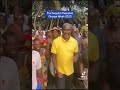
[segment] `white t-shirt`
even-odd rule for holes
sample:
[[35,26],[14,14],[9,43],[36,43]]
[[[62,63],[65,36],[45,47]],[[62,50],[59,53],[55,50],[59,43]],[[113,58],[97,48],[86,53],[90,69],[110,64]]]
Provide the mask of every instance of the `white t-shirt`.
[[1,56],[0,59],[0,90],[20,90],[19,75],[17,66],[15,62],[11,59],[7,57]]
[[40,69],[41,67],[41,58],[39,52],[38,52],[34,50],[32,52],[32,89],[36,89],[37,87],[37,83],[36,70]]

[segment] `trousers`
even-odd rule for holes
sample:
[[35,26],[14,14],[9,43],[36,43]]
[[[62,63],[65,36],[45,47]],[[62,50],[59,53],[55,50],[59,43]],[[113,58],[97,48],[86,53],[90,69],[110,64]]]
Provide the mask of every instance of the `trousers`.
[[72,89],[72,86],[73,74],[68,76],[64,75],[63,76],[62,78],[56,77],[56,89]]

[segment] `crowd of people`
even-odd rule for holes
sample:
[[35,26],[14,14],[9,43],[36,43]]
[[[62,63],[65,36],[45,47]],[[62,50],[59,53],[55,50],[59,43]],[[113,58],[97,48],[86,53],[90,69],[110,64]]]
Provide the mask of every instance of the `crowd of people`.
[[[71,82],[73,77],[76,70],[75,70],[76,65],[73,60],[78,60],[75,62],[79,63],[79,69],[77,68],[80,71],[79,76],[81,76],[77,79],[82,80],[86,88],[87,86],[88,88],[88,80],[87,80],[89,77],[89,89],[96,90],[117,90],[120,88],[119,85],[120,80],[119,76],[119,72],[120,73],[118,69],[120,65],[119,64],[119,51],[120,53],[119,46],[119,41],[120,19],[119,21],[120,11],[119,0],[115,0],[114,3],[102,9],[102,11],[96,8],[93,2],[89,2],[88,19],[88,24],[82,25],[84,26],[78,29],[77,29],[74,24],[64,23],[62,28],[58,27],[54,27],[53,29],[47,30],[46,35],[46,41],[45,53],[44,51],[46,62],[47,80],[47,86],[49,85],[50,73],[53,76],[56,88],[64,89],[67,88],[67,89],[72,87]],[[77,41],[78,49],[78,51],[77,52],[77,48],[72,50],[71,50],[74,46],[76,42],[74,42],[72,46],[71,42],[75,41]],[[89,76],[86,80],[85,76]],[[71,36],[74,40],[73,41],[71,40]],[[72,54],[72,59],[70,58],[71,56]],[[89,69],[89,74],[88,71],[88,67]],[[88,29],[88,25],[89,23],[89,27]],[[75,55],[78,54],[78,56]],[[87,73],[88,75],[85,74]]]
[[[89,21],[88,19],[89,26],[89,30],[93,35],[94,33],[94,39],[90,36],[92,35],[88,35],[89,37],[88,39],[89,43],[89,52],[91,49],[95,52],[91,53],[88,52],[89,64],[89,88],[92,90],[116,90],[120,89],[119,85],[120,79],[119,77],[120,73],[118,69],[120,65],[118,57],[119,58],[120,58],[119,39],[119,35],[118,35],[120,31],[120,4],[119,0],[114,0],[113,3],[112,3],[100,10],[95,7],[94,3],[90,2],[89,7],[89,11],[88,9],[89,17],[88,15]],[[91,48],[90,48],[92,44],[96,44],[97,47],[98,45],[98,49],[94,50]],[[96,55],[97,58],[90,57],[92,56],[90,55],[94,53],[96,53],[94,56]],[[93,42],[93,41],[96,37],[97,41],[98,42]]]
[[[64,23],[62,27],[58,27],[58,26],[50,28],[49,30],[45,31],[42,25],[36,26],[37,30],[32,29],[32,26],[28,16],[23,13],[23,9],[18,6],[15,6],[13,13],[8,15],[7,24],[4,13],[0,13],[0,72],[3,74],[0,74],[0,89],[11,90],[30,90],[31,86],[32,86],[32,89],[47,89],[52,79],[56,89],[71,89],[73,85],[72,84],[73,79],[76,72],[79,73],[78,80],[82,81],[85,87],[88,88],[88,77],[89,79],[89,89],[94,90],[120,90],[120,69],[119,71],[120,65],[120,45],[119,47],[120,41],[119,37],[120,29],[120,7],[119,0],[115,0],[115,3],[107,7],[102,11],[94,7],[94,3],[90,2],[89,4],[88,17],[88,24],[78,25],[68,23]],[[31,57],[31,46],[32,47],[32,59]],[[32,85],[30,80],[32,78]],[[75,66],[79,63],[78,67]],[[30,70],[32,65],[32,71]],[[87,27],[89,23],[89,28]],[[33,31],[31,35],[31,30]],[[31,59],[33,60],[31,64]],[[32,41],[31,39],[32,36]],[[32,72],[32,76],[31,75]]]
[[[79,61],[79,70],[77,67],[77,72],[81,72],[80,73],[78,78],[85,81],[86,89],[88,86],[87,80],[88,72],[88,24],[87,24],[79,31],[77,27],[76,26],[69,23],[65,23],[64,22],[63,27],[54,27],[46,32],[45,34],[43,33],[44,31],[42,27],[43,26],[38,26],[37,29],[37,31],[33,30],[32,35],[32,45],[34,57],[32,57],[32,63],[33,65],[37,64],[31,68],[43,76],[39,79],[39,77],[35,78],[38,79],[36,82],[39,81],[41,81],[41,87],[46,88],[48,87],[51,82],[51,77],[53,81],[53,84],[55,84],[55,88],[62,89],[69,89],[72,87],[72,83],[74,70],[74,62],[78,63]],[[34,61],[37,54],[39,52],[41,59],[40,58],[41,64],[34,63],[38,61]],[[37,68],[38,67],[37,65],[39,65],[39,69],[41,69],[39,72]],[[32,81],[33,85],[34,85],[35,80]],[[35,72],[31,71],[34,73],[31,73],[36,75]],[[37,51],[35,55],[34,51]],[[36,89],[36,87],[32,87],[35,89]],[[38,60],[37,58],[36,60]],[[32,76],[34,76],[33,74]],[[39,33],[36,33],[37,32]],[[43,38],[44,37],[46,38]],[[42,65],[42,68],[41,66]],[[40,73],[41,72],[43,73]]]
[[[0,57],[1,55],[0,61],[1,63],[0,68],[0,72],[2,73],[0,77],[0,81],[2,80],[4,85],[0,86],[0,89],[2,90],[6,89],[5,90],[11,89],[12,90],[30,90],[31,86],[31,65],[32,65],[30,60],[31,60],[31,42],[32,44],[31,36],[32,38],[31,29],[30,20],[28,16],[23,13],[23,9],[18,5],[16,5],[13,10],[13,12],[8,13],[8,17],[6,19],[6,16],[4,12],[0,12]],[[12,84],[11,82],[12,80]]]

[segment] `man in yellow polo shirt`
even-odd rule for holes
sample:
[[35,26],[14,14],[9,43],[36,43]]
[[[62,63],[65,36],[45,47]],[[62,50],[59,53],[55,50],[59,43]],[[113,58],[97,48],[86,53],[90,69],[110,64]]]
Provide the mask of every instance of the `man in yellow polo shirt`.
[[98,60],[99,60],[99,44],[96,36],[90,31],[88,33],[88,42],[89,40],[88,47],[88,53],[89,67],[89,72],[88,76],[89,80],[89,89],[92,90],[97,90],[99,87],[98,81],[101,81],[98,79],[98,75],[100,71],[98,70],[100,70],[99,66],[100,64]]
[[60,36],[53,41],[51,52],[52,52],[53,61],[55,68],[57,77],[56,75],[57,80],[56,78],[57,82],[56,80],[56,88],[59,89],[71,89],[72,85],[72,74],[74,73],[74,69],[73,65],[75,61],[76,63],[78,56],[78,45],[77,41],[73,38],[71,36],[72,29],[72,25],[68,23],[66,23],[63,25],[62,32],[62,36]]

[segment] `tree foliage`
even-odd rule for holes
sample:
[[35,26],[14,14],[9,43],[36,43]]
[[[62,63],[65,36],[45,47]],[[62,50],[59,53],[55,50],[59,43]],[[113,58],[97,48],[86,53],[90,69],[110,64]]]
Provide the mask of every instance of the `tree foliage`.
[[[32,17],[34,21],[35,17],[37,18],[36,21],[38,23],[41,25],[45,26],[43,27],[48,27],[50,28],[54,26],[59,23],[60,24],[65,22],[66,21],[73,23],[77,23],[78,20],[81,20],[87,17],[87,12],[86,12],[88,7],[88,3],[87,0],[34,0],[33,2],[32,15]],[[58,20],[48,20],[45,15],[45,11],[50,10],[60,10],[64,7],[66,10],[73,11],[75,12],[75,18],[71,20],[62,19]],[[41,13],[37,14],[39,11],[39,6],[41,6],[40,12]],[[42,4],[39,3],[43,2],[42,3]]]

